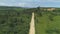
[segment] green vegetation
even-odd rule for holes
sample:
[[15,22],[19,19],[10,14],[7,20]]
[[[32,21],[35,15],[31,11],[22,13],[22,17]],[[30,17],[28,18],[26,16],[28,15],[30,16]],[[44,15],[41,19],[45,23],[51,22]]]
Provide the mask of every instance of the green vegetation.
[[[37,8],[29,8],[28,10],[27,8],[21,8],[21,7],[4,7],[4,6],[2,6],[0,7],[0,34],[28,34],[29,33],[29,28],[30,28],[30,21],[31,21],[31,16],[33,11],[35,13],[35,29],[36,29],[36,34],[60,34],[60,9],[59,8],[56,8],[56,10],[53,10],[53,11],[47,11],[47,10],[44,11],[44,10],[42,10],[42,9],[48,9],[49,8],[37,7]],[[40,10],[41,9],[41,10]]]
[[[31,12],[27,11],[26,9],[20,8],[16,8],[12,7],[14,8],[10,7],[11,8],[7,7],[2,7],[4,8],[0,7],[0,34],[28,34],[29,32],[29,25],[30,27],[29,23],[30,25],[31,16]],[[8,10],[8,8],[9,8],[9,9]]]
[[48,11],[39,10],[39,13],[38,11],[36,12],[35,13],[35,24],[36,30],[36,34],[60,34],[60,10]]

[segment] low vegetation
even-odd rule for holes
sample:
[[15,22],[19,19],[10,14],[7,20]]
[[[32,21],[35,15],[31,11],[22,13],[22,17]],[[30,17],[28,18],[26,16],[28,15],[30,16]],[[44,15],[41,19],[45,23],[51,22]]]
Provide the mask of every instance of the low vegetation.
[[39,12],[35,12],[35,24],[36,30],[36,34],[60,34],[60,10],[47,11],[46,9],[46,11],[42,10],[39,10]]

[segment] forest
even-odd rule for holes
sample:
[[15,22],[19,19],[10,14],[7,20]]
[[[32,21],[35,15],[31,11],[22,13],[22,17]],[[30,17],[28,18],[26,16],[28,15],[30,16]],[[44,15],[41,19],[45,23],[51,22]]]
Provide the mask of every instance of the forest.
[[29,32],[30,24],[31,16],[31,12],[27,11],[25,11],[27,10],[23,8],[19,8],[13,7],[14,8],[10,7],[2,7],[4,8],[0,7],[0,34],[28,34]]

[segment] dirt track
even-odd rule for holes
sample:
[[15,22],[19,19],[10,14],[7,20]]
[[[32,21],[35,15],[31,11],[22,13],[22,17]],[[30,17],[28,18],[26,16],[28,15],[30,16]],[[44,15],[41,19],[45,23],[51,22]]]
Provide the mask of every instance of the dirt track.
[[34,13],[33,11],[32,16],[30,26],[29,34],[35,34],[35,29],[34,18]]

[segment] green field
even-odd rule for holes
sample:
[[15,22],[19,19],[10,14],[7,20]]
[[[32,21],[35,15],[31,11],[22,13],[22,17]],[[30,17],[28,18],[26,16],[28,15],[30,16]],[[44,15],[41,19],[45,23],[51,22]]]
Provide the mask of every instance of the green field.
[[35,22],[36,34],[60,34],[60,11],[56,10],[58,11],[55,10],[55,11],[50,12],[52,11],[45,11],[41,12],[43,11],[37,12],[35,14]]

